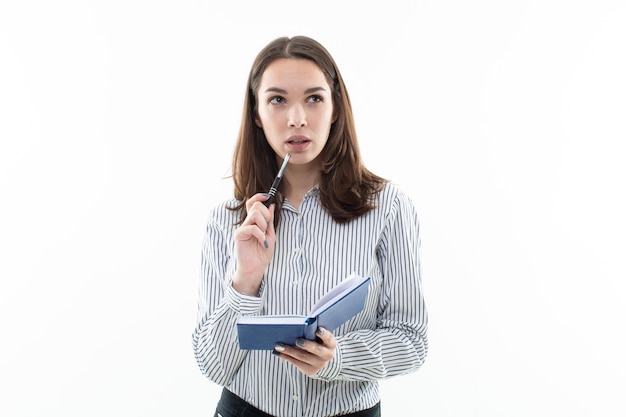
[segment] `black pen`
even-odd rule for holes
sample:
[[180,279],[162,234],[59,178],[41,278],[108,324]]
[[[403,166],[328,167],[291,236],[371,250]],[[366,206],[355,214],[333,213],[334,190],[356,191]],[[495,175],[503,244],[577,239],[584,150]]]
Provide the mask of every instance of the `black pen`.
[[285,169],[290,158],[289,152],[285,157],[281,167],[268,193],[269,197],[263,204],[268,208],[273,201],[283,175]]

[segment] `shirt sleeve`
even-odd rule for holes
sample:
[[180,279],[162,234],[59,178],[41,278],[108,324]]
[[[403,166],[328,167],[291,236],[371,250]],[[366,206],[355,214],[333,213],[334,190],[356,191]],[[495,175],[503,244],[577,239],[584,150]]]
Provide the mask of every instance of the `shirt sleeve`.
[[232,288],[232,277],[235,269],[234,260],[230,254],[228,240],[224,230],[217,221],[210,221],[207,227],[202,247],[198,307],[198,321],[192,336],[192,341],[195,357],[201,371],[207,378],[220,385],[227,387],[247,355],[247,351],[239,349],[236,328],[236,322],[240,316],[260,314],[263,303],[263,285],[258,297],[240,294]]
[[428,350],[427,328],[428,318],[422,290],[421,276],[419,220],[415,209],[409,198],[399,192],[396,197],[391,209],[377,249],[377,259],[383,275],[383,286],[377,309],[376,329],[359,330],[347,333],[337,338],[338,343],[335,358],[313,378],[325,380],[379,380],[416,371],[424,363]]

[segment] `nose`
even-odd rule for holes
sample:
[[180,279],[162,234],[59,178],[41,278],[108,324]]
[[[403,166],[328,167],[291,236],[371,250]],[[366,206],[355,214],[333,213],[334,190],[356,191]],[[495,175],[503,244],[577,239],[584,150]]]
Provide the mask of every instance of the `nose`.
[[306,114],[305,110],[302,105],[298,104],[294,104],[296,105],[291,106],[289,110],[288,117],[288,123],[289,127],[304,127],[307,125],[306,118]]

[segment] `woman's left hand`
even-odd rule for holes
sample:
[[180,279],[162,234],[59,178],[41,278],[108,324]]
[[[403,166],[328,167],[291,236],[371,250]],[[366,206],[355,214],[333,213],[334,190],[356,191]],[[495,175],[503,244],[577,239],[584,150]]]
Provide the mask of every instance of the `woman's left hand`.
[[335,356],[335,350],[337,346],[337,341],[332,333],[322,328],[318,328],[316,335],[319,341],[314,341],[302,339],[298,339],[295,346],[291,346],[279,344],[275,348],[275,352],[279,353],[280,358],[289,362],[298,368],[304,375],[313,375],[317,373],[327,365]]

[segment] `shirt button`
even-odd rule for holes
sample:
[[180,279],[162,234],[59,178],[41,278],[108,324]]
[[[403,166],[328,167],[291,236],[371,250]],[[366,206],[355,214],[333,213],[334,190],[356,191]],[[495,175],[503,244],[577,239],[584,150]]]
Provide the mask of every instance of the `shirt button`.
[[294,252],[297,253],[299,253],[301,249],[299,247],[295,247],[297,248],[294,248]]
[[293,401],[298,401],[299,398],[298,395],[293,395],[292,398]]
[[292,284],[293,286],[297,286],[298,285],[300,281],[297,279],[295,280],[293,280]]

